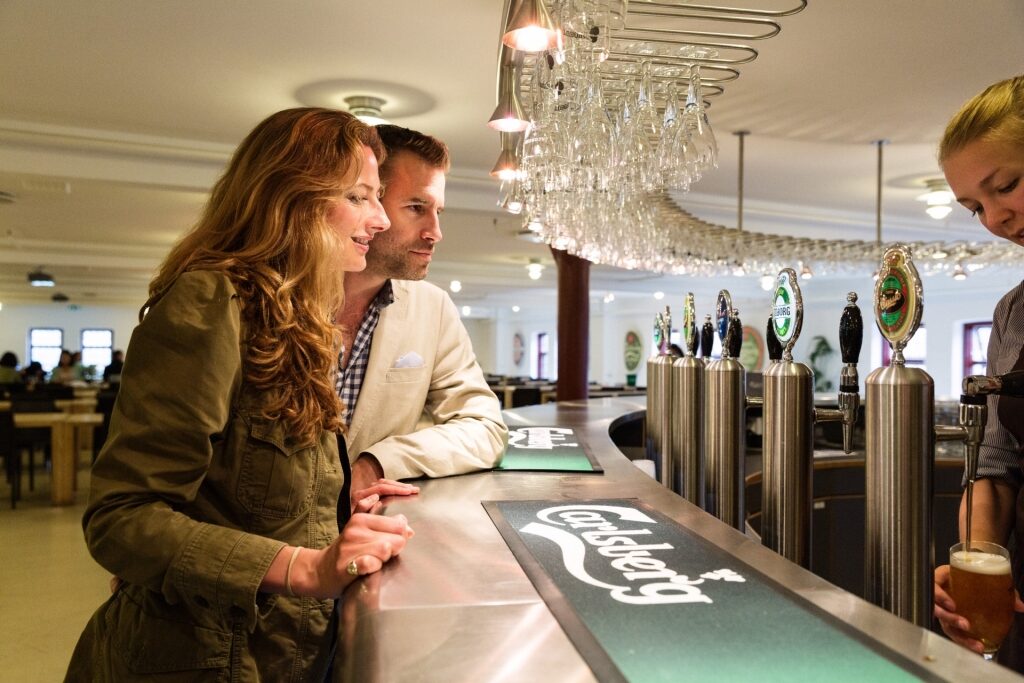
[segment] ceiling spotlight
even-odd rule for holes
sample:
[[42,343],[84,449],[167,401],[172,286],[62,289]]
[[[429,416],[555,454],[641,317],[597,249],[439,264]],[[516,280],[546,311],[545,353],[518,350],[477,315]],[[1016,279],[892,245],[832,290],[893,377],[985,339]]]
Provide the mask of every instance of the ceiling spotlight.
[[759,279],[759,284],[762,290],[766,291],[770,291],[773,287],[775,283],[775,279],[772,275],[768,274],[763,274]]
[[655,291],[653,295],[656,300],[660,300],[664,299],[665,295],[665,293],[661,291]]
[[965,280],[967,277],[967,273],[962,264],[958,262],[954,267],[952,274],[952,279],[959,281]]
[[800,278],[805,280],[813,278],[813,272],[810,267],[806,264],[802,264],[800,270]]
[[614,293],[610,292],[608,292],[604,297],[603,299],[604,303],[611,303],[615,301],[615,297]]
[[558,33],[548,12],[543,0],[521,0],[518,8],[507,25],[507,29],[502,38],[503,43],[509,47],[525,52],[538,52],[558,46]]
[[36,287],[52,287],[56,285],[52,275],[42,271],[41,267],[29,273],[28,274],[28,280],[31,286]]
[[461,281],[457,280],[453,280],[450,282],[449,289],[454,293],[459,293],[462,289],[462,285]]
[[533,258],[526,267],[530,279],[535,280],[539,280],[542,276],[544,265],[540,263],[539,259]]
[[463,317],[469,317],[471,314],[471,310],[472,310],[470,306],[466,305],[461,308],[461,313]]
[[516,305],[514,305],[512,306],[512,310],[515,314],[516,313],[520,312],[520,306]]
[[382,109],[386,102],[383,98],[372,96],[358,95],[343,98],[346,104],[349,112],[368,125],[376,125],[390,123],[382,115]]

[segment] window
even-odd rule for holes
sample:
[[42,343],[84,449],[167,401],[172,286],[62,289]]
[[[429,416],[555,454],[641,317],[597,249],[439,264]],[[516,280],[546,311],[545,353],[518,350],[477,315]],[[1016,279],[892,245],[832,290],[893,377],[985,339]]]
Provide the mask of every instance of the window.
[[992,325],[992,321],[965,323],[963,333],[963,376],[987,374],[987,351]]
[[29,362],[38,361],[45,371],[49,372],[58,364],[63,344],[63,330],[59,328],[29,328]]
[[[927,338],[925,326],[921,325],[908,343],[904,348],[903,353],[905,361],[905,365],[909,367],[918,367],[923,370],[926,370],[926,338]],[[882,365],[887,366],[891,365],[892,350],[887,340],[879,334],[882,345]]]
[[82,356],[81,363],[85,367],[93,366],[96,370],[94,377],[100,375],[105,367],[111,363],[113,344],[113,331],[109,329],[82,329],[81,334],[81,352]]
[[545,332],[538,332],[535,337],[535,346],[536,350],[535,361],[535,365],[532,369],[532,376],[536,379],[544,378],[546,371],[546,366],[549,353],[549,335]]

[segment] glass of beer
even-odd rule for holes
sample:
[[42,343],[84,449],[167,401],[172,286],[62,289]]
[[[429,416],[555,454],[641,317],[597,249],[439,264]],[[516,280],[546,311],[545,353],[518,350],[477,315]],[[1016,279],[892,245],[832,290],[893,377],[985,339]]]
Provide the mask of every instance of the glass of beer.
[[989,660],[993,658],[1010,628],[1014,613],[1014,588],[1008,551],[996,543],[973,541],[968,551],[961,542],[950,548],[950,594],[956,604],[957,612],[970,622],[970,635],[983,643],[985,659]]

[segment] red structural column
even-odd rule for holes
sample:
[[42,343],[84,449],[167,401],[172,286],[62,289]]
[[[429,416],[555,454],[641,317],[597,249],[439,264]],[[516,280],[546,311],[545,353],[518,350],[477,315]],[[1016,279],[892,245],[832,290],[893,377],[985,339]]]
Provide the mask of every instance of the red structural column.
[[558,376],[556,397],[558,401],[584,399],[588,397],[589,319],[589,261],[552,248],[558,274],[558,285],[557,362]]

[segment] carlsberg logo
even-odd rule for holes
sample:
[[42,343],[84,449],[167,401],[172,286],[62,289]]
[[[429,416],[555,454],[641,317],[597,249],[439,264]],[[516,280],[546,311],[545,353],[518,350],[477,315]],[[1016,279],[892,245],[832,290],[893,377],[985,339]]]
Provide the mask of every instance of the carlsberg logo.
[[[550,540],[561,549],[562,561],[567,572],[580,582],[608,591],[610,597],[619,602],[634,605],[659,605],[683,603],[713,603],[698,586],[707,580],[741,582],[746,579],[727,569],[705,573],[693,580],[678,573],[657,557],[658,553],[675,549],[670,543],[651,543],[652,527],[657,527],[658,522],[639,510],[630,507],[590,504],[571,504],[546,508],[537,512],[537,521],[526,524],[518,531]],[[591,563],[600,563],[610,568],[621,581],[602,581],[587,571],[588,555]]]

